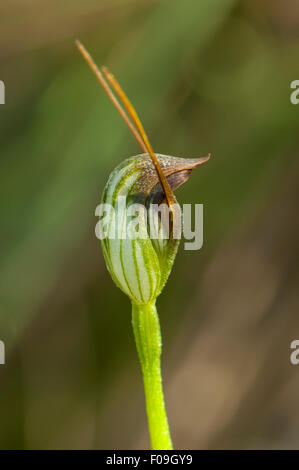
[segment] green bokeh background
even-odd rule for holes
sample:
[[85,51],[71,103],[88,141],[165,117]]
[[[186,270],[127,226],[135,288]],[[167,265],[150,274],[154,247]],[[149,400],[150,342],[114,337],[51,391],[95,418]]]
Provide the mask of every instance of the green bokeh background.
[[189,181],[175,192],[180,203],[204,203],[204,247],[198,252],[184,251],[181,246],[171,277],[158,303],[163,337],[163,372],[167,405],[174,443],[177,448],[299,448],[299,368],[290,364],[290,342],[299,338],[299,250],[298,245],[299,107],[290,103],[290,82],[299,78],[299,3],[291,0],[97,0],[66,2],[29,0],[0,2],[0,78],[6,84],[6,104],[0,106],[0,141],[1,155],[0,188],[1,222],[0,301],[0,338],[6,345],[6,364],[0,367],[0,448],[101,448],[128,449],[149,447],[140,371],[131,328],[129,300],[114,286],[107,272],[98,240],[93,232],[96,222],[94,211],[109,173],[119,162],[140,150],[74,46],[74,39],[79,37],[99,63],[108,65],[133,100],[156,152],[183,157],[213,154],[210,161],[193,173]]

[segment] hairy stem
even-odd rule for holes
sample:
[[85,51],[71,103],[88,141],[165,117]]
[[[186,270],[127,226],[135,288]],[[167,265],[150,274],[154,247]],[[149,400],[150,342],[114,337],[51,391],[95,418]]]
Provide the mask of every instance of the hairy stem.
[[161,353],[161,336],[159,320],[155,304],[154,302],[143,305],[132,304],[132,321],[136,344],[142,370],[145,394],[146,406],[152,450],[170,450],[173,448],[169,430],[162,385],[161,368],[161,363],[160,359]]

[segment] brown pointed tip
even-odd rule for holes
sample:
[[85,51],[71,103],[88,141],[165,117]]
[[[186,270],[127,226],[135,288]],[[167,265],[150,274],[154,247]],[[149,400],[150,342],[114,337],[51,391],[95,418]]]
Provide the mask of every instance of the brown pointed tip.
[[89,54],[85,48],[84,46],[79,39],[75,39],[75,41],[74,41],[76,46],[79,51],[83,56],[87,61],[90,57]]
[[182,159],[182,167],[185,167],[181,169],[192,169],[196,168],[206,162],[210,159],[211,154],[209,152],[209,154],[203,157],[197,158],[188,158]]
[[210,159],[211,155],[210,152],[209,154],[203,157],[197,158],[199,159],[193,159],[195,160],[194,163],[194,168],[201,165],[202,164],[206,162]]

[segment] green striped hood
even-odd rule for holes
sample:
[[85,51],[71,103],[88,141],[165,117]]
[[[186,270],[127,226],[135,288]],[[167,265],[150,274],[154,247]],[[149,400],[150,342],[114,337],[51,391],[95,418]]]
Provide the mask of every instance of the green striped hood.
[[[113,208],[114,216],[109,218],[107,226],[107,237],[101,240],[105,260],[108,269],[117,286],[136,304],[145,304],[156,299],[162,290],[170,273],[173,264],[180,240],[174,238],[171,230],[167,238],[163,238],[164,227],[157,218],[156,222],[159,226],[159,239],[151,239],[148,221],[146,217],[139,217],[139,232],[143,237],[132,238],[124,237],[131,219],[129,206],[137,203],[142,205],[147,216],[151,203],[159,204],[164,201],[164,194],[151,158],[148,154],[142,154],[126,159],[113,170],[104,189],[101,203],[108,204]],[[203,163],[203,159],[187,159],[155,154],[172,190],[175,189],[188,179],[192,169]],[[180,217],[180,213],[174,212],[174,218]]]

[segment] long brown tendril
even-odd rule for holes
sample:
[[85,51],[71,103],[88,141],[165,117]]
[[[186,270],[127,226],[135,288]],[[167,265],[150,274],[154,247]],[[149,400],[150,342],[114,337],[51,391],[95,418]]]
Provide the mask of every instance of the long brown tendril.
[[[80,41],[76,40],[76,45],[77,47],[95,75],[115,107],[118,111],[130,130],[144,153],[148,153],[152,159],[165,195],[169,207],[176,202],[172,191],[159,163],[150,143],[143,126],[133,106],[117,81],[107,68],[108,67],[104,67],[100,70],[88,52]],[[111,89],[110,85],[118,96],[126,109],[129,116],[126,113]]]

